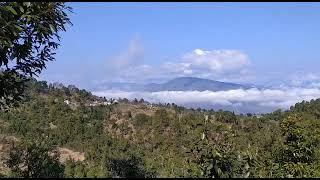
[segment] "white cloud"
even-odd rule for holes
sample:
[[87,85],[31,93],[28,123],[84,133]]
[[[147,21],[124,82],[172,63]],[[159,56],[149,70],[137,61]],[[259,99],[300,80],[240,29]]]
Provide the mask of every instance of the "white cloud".
[[236,81],[240,79],[244,80],[248,74],[248,70],[247,68],[250,63],[248,56],[244,53],[238,50],[206,50],[196,49],[191,52],[186,53],[174,61],[165,62],[157,66],[153,65],[143,64],[139,61],[143,58],[145,52],[143,45],[139,39],[140,38],[134,38],[130,43],[128,49],[112,59],[111,64],[109,60],[107,67],[108,66],[106,73],[110,80],[128,81],[132,82],[143,81],[149,79],[160,79],[167,80],[178,77],[185,76],[191,76],[203,78],[207,78],[217,80],[223,80],[227,81],[229,80]]
[[291,106],[300,101],[320,98],[320,89],[312,88],[306,88],[278,89],[267,89],[261,90],[253,88],[246,90],[240,89],[224,91],[171,91],[149,92],[134,92],[112,91],[105,91],[95,92],[93,93],[99,96],[105,96],[111,98],[117,98],[119,97],[131,99],[138,98],[143,98],[149,102],[158,103],[158,102],[165,103],[175,103],[181,105],[197,107],[217,107],[229,106],[233,110],[237,112],[270,112],[279,108],[283,109],[287,109]]
[[139,65],[128,67],[127,67],[123,70],[122,70],[118,73],[121,73],[120,79],[125,82],[132,81],[136,81],[142,79],[143,79],[150,74],[152,74],[154,70],[152,66],[144,64],[143,65]]
[[313,82],[309,85],[311,85],[311,87],[320,88],[320,82]]
[[299,71],[295,72],[290,73],[292,74],[284,75],[283,73],[279,72],[265,72],[263,76],[255,77],[259,79],[260,83],[266,86],[283,89],[298,87],[309,88],[320,88],[320,74],[318,73],[302,71]]
[[197,49],[193,51],[193,52],[185,54],[182,58],[183,61],[189,63],[191,69],[195,69],[204,70],[208,71],[212,73],[217,73],[238,72],[249,65],[250,63],[248,56],[244,53],[238,50],[215,50],[207,51],[199,49]]
[[97,86],[101,83],[113,81],[120,82],[134,82],[142,78],[143,79],[145,73],[149,73],[153,71],[150,70],[151,66],[146,64],[142,64],[142,60],[144,59],[145,51],[144,45],[140,36],[137,33],[129,42],[127,48],[121,52],[114,56],[107,59],[103,67],[97,67],[96,71],[102,71],[101,75],[97,76],[92,82],[94,83],[93,86]]
[[177,62],[167,62],[162,65],[162,71],[167,74],[174,77],[181,76],[193,76],[203,78],[208,78],[218,80],[226,80],[239,81],[240,79],[247,78],[248,72],[248,66],[250,65],[250,61],[249,57],[245,53],[238,50],[230,50],[226,49],[218,50],[208,50],[196,49],[191,52],[185,54],[180,57]]
[[311,86],[316,85],[317,87],[317,82],[320,82],[320,75],[315,73],[309,72],[296,72],[296,73],[288,77],[290,79],[289,84],[289,85],[296,86]]
[[123,52],[118,55],[112,59],[112,63],[118,68],[126,68],[126,67],[135,65],[139,64],[139,60],[141,60],[144,54],[144,47],[139,36],[135,36],[129,43],[128,48]]
[[163,73],[163,74],[167,74],[171,76],[175,76],[188,75],[192,74],[193,71],[190,68],[190,64],[188,63],[176,63],[170,62],[166,62],[162,64],[161,69]]

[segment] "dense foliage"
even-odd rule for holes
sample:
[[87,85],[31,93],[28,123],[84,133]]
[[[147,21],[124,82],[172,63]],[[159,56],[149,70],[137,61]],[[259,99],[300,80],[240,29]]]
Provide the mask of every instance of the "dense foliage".
[[22,93],[24,92],[25,82],[31,77],[36,76],[45,68],[48,61],[53,61],[55,52],[59,45],[60,38],[59,33],[61,31],[65,31],[66,24],[71,24],[67,14],[71,9],[62,2],[1,2],[0,5],[0,67],[0,109],[4,109],[17,104],[22,98]]
[[[151,104],[142,100],[130,101],[126,99],[120,99],[118,103],[107,105],[102,104],[90,105],[94,102],[103,102],[105,98],[96,97],[89,92],[70,86],[66,87],[60,84],[49,84],[45,82],[32,80],[29,84],[26,94],[28,98],[20,107],[12,108],[8,111],[0,113],[0,133],[5,136],[13,136],[19,140],[9,142],[14,144],[13,149],[5,161],[10,172],[0,172],[1,176],[18,177],[216,177],[320,177],[320,142],[320,115],[320,100],[298,103],[287,111],[278,110],[272,113],[259,116],[250,114],[246,115],[237,115],[232,112],[219,110],[188,109],[172,104]],[[59,161],[59,154],[57,147],[66,148],[79,152],[84,152],[85,160],[75,160],[71,158],[65,161]],[[23,164],[26,168],[21,168]]]

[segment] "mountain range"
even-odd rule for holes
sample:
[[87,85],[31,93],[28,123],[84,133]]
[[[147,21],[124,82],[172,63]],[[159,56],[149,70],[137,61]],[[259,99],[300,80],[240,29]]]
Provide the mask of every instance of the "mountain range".
[[134,91],[159,92],[157,91],[207,91],[205,90],[212,91],[222,91],[236,89],[247,89],[255,87],[252,85],[245,85],[233,83],[217,81],[207,79],[192,77],[180,77],[171,80],[164,83],[151,83],[147,84],[129,83],[114,82],[101,84],[99,89],[108,90]]

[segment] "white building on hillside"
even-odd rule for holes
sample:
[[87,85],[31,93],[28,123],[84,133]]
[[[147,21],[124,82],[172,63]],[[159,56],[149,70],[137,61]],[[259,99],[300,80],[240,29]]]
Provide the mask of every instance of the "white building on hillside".
[[64,100],[64,103],[68,105],[70,104],[70,101],[68,100]]

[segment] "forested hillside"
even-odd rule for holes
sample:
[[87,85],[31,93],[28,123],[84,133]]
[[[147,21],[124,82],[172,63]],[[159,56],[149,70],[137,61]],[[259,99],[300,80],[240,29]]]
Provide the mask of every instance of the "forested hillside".
[[109,101],[102,97],[97,97],[84,90],[80,90],[73,86],[65,86],[33,80],[29,82],[24,101],[17,107],[11,108],[0,112],[0,155],[1,159],[0,168],[0,176],[5,177],[216,177],[320,177],[320,144],[320,99],[298,103],[285,112],[280,110],[260,116],[250,114],[242,115],[237,115],[232,112],[219,110],[188,109],[172,104],[150,104],[142,99],[131,101],[123,99]]

